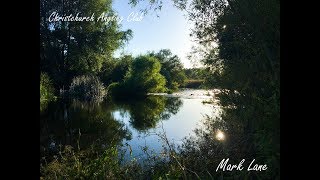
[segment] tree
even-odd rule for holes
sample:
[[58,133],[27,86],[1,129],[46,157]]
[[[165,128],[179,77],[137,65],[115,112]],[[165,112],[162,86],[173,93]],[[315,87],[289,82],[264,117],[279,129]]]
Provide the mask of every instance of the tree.
[[130,55],[124,55],[124,56],[117,58],[115,58],[112,60],[104,62],[101,72],[100,71],[99,75],[106,86],[112,83],[113,82],[122,82],[126,74],[129,70],[131,66],[133,59],[134,58]]
[[208,69],[206,68],[191,68],[189,69],[184,69],[185,74],[187,78],[187,79],[198,80],[202,80],[206,78],[208,74]]
[[183,65],[177,55],[173,55],[171,51],[168,49],[163,49],[158,52],[159,53],[151,52],[149,55],[158,59],[161,64],[161,69],[160,73],[166,78],[167,84],[167,88],[174,90],[177,90],[177,88],[185,83],[186,78],[185,74],[183,70]]
[[147,56],[140,56],[135,58],[130,69],[127,73],[125,77],[123,82],[111,84],[109,87],[110,90],[113,95],[123,95],[127,96],[134,95],[138,96],[142,95],[146,95],[147,93],[158,92],[163,92],[166,90],[165,86],[166,82],[165,78],[160,74],[161,65],[157,59],[153,57]]
[[127,40],[131,37],[132,33],[130,30],[126,31],[120,31],[119,26],[116,21],[111,21],[107,22],[101,21],[90,21],[86,22],[76,21],[55,21],[49,22],[49,17],[54,13],[58,13],[59,16],[70,15],[76,16],[76,14],[80,12],[79,16],[91,16],[94,12],[96,17],[105,12],[105,16],[112,16],[116,15],[112,8],[112,0],[89,0],[85,1],[73,0],[40,0],[40,56],[41,61],[40,70],[47,73],[51,77],[56,88],[61,88],[69,85],[73,77],[89,73],[97,75],[96,74],[101,71],[103,63],[111,59],[113,52]]

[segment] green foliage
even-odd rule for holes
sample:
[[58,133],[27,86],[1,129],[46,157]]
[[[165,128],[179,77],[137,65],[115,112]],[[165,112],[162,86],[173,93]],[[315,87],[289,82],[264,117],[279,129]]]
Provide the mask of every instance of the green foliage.
[[127,73],[125,77],[123,82],[119,83],[114,83],[110,85],[108,89],[109,89],[111,94],[119,97],[120,96],[127,97],[135,95],[136,96],[142,96],[148,93],[157,92],[163,92],[166,90],[165,87],[166,81],[164,77],[160,73],[161,65],[157,59],[153,57],[147,56],[140,56],[135,58],[130,69]]
[[111,75],[112,82],[119,82],[123,81],[124,78],[127,72],[130,70],[132,62],[133,62],[133,57],[130,55],[125,55],[116,60],[116,65],[114,69],[112,74]]
[[76,151],[70,146],[65,146],[59,153],[59,155],[52,162],[42,165],[41,168],[42,175],[47,179],[118,179],[123,170],[120,167],[120,163],[118,159],[118,151],[117,146],[112,146],[105,149],[102,153],[98,153],[90,149],[86,150]]
[[184,69],[185,74],[187,78],[188,79],[197,80],[201,80],[205,79],[208,74],[209,69],[207,68],[190,68],[188,69]]
[[107,86],[114,81],[113,80],[111,77],[116,66],[117,62],[116,63],[115,59],[111,59],[109,60],[108,60],[104,62],[103,63],[101,70],[98,75],[103,83]]
[[194,89],[201,88],[202,84],[203,86],[204,80],[187,80],[184,86],[182,87],[187,88],[193,88]]
[[103,65],[101,72],[99,75],[104,84],[107,85],[111,84],[113,82],[122,82],[126,74],[129,70],[131,66],[133,59],[134,58],[130,55],[123,55],[125,56],[108,61],[106,61]]
[[71,97],[82,100],[95,101],[101,101],[105,96],[107,92],[106,91],[104,86],[101,82],[97,76],[91,75],[82,75],[84,76],[79,76],[74,78],[69,88],[69,93]]
[[96,74],[100,73],[104,62],[112,59],[112,56],[115,50],[121,46],[132,37],[132,30],[120,31],[119,28],[118,22],[114,21],[107,22],[101,21],[94,21],[82,22],[72,21],[68,22],[64,21],[57,21],[49,22],[48,19],[53,12],[57,12],[60,16],[80,13],[80,16],[90,16],[95,12],[95,16],[99,16],[103,13],[107,16],[111,16],[116,15],[112,8],[112,0],[88,0],[84,1],[66,0],[41,0],[40,3],[40,60],[40,67],[41,71],[47,72],[53,80],[54,84],[56,88],[61,88],[70,84],[72,79],[76,76],[89,73]]
[[54,89],[51,80],[47,74],[45,73],[41,73],[40,76],[40,110],[44,109],[48,103],[56,98],[54,95]]
[[208,67],[204,67],[200,68],[196,68],[184,69],[185,75],[186,73],[187,80],[184,85],[183,87],[188,88],[209,88],[216,87],[214,83],[209,82],[208,79],[212,77],[210,73],[210,68]]
[[172,54],[170,50],[168,49],[163,49],[156,53],[154,52],[150,53],[150,56],[155,57],[158,59],[161,64],[161,69],[160,73],[165,77],[167,82],[166,87],[174,91],[178,90],[180,86],[184,85],[186,78],[186,76],[183,70],[183,65],[178,57],[178,56]]
[[131,70],[128,72],[127,77],[125,80],[129,86],[128,85],[129,88],[132,84],[133,89],[135,89],[144,93],[158,92],[162,92],[165,90],[165,86],[166,82],[164,77],[160,74],[161,66],[161,65],[158,60],[152,57],[148,56],[138,56],[133,62]]

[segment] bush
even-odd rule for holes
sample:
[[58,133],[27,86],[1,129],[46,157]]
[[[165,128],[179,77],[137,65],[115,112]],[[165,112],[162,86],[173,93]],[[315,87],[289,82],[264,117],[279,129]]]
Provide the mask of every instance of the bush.
[[46,73],[41,73],[40,76],[40,103],[42,103],[50,101],[54,99],[55,99],[54,93],[54,89],[51,81],[49,77]]
[[143,96],[148,94],[146,93],[157,92],[163,92],[166,90],[165,86],[166,82],[165,78],[160,74],[161,65],[157,59],[149,56],[140,56],[135,58],[130,69],[127,73],[123,81],[124,82],[115,83],[111,84],[108,89],[109,89],[112,95],[117,96],[125,97],[136,96]]
[[97,76],[91,75],[84,75],[82,76],[78,76],[73,79],[69,89],[69,93],[72,98],[75,98],[80,100],[97,101],[103,100],[103,99],[107,93],[105,88],[103,84],[99,79]]

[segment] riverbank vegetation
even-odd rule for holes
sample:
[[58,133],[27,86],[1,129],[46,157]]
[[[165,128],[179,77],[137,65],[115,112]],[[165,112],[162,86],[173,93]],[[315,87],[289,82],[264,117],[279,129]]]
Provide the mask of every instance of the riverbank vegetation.
[[[203,68],[184,69],[178,57],[166,49],[135,57],[127,54],[118,58],[113,57],[115,50],[124,45],[134,35],[131,30],[121,31],[117,23],[111,20],[107,25],[101,22],[49,22],[45,20],[52,11],[62,11],[58,14],[75,14],[79,12],[114,13],[111,0],[98,0],[78,1],[68,0],[61,2],[41,0],[40,23],[40,63],[40,103],[50,101],[61,92],[67,92],[78,100],[99,99],[107,94],[113,97],[131,97],[144,96],[151,92],[174,92],[180,87],[206,87],[220,89],[219,97],[219,106],[223,109],[219,118],[205,117],[205,129],[196,129],[196,137],[187,137],[179,148],[168,140],[164,134],[158,134],[164,145],[164,152],[159,155],[150,155],[144,166],[133,161],[123,165],[120,149],[120,138],[93,149],[94,144],[79,149],[76,143],[71,146],[62,147],[51,159],[45,157],[41,159],[40,176],[45,179],[207,179],[226,178],[245,179],[280,179],[280,173],[280,69],[280,43],[279,0],[189,0],[173,1],[175,6],[185,12],[194,26],[192,35],[201,49]],[[231,157],[236,161],[246,158],[269,164],[266,172],[216,172],[215,168],[222,159]],[[149,114],[144,120],[139,113],[135,113],[135,125],[141,129],[154,126],[157,121],[150,121],[160,116],[164,109],[161,105],[162,101],[150,98],[146,106],[138,106],[130,111]],[[124,138],[126,134],[119,123],[107,121],[104,128],[99,130],[101,137],[90,137],[100,141],[105,134],[111,136],[120,130]],[[99,111],[94,113],[87,125],[95,128],[104,117],[110,115]],[[225,141],[218,140],[215,136],[220,130],[228,134]],[[148,1],[152,7],[161,5],[161,1]],[[132,0],[131,4],[135,5],[140,1]],[[123,148],[130,151],[130,147]]]
[[41,73],[40,76],[40,110],[44,109],[48,103],[49,102],[55,100],[56,96],[53,94],[55,94],[51,79],[49,77],[46,73]]
[[111,84],[109,88],[111,95],[119,97],[120,96],[124,97],[132,96],[136,96],[147,95],[147,93],[158,92],[165,92],[166,79],[160,74],[161,64],[156,58],[148,56],[139,56],[133,60],[131,67],[125,76],[122,82]]
[[69,95],[73,98],[85,101],[102,101],[106,94],[107,93],[105,88],[103,84],[97,76],[91,75],[84,75],[80,76],[74,77],[69,88]]
[[[54,11],[61,10],[60,14],[71,14],[79,11],[84,12],[96,12],[97,14],[104,12],[114,15],[111,5],[112,2],[103,0],[95,1],[77,2],[74,5],[72,0],[61,3],[54,3],[54,1],[45,1],[41,1],[40,42],[41,53],[40,54],[40,70],[51,81],[54,91],[50,92],[58,96],[60,92],[69,92],[78,97],[82,95],[81,99],[97,99],[98,97],[91,98],[92,92],[92,85],[96,84],[99,90],[116,87],[118,93],[123,94],[129,94],[144,95],[149,91],[156,92],[175,91],[184,84],[185,78],[182,64],[177,56],[172,54],[170,50],[166,49],[136,57],[126,54],[116,58],[113,55],[116,50],[124,45],[133,35],[132,30],[121,31],[116,21],[111,21],[106,24],[103,22],[88,22],[84,23],[74,22],[61,22],[57,21],[49,22],[46,18]],[[144,62],[145,67],[138,64]],[[103,95],[102,91],[98,95]]]

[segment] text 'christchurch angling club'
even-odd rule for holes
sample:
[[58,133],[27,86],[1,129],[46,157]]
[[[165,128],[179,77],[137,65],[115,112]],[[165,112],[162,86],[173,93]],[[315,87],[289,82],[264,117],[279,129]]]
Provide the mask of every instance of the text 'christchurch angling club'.
[[104,13],[101,13],[96,19],[95,13],[92,13],[91,16],[81,16],[80,13],[76,13],[74,16],[73,14],[67,15],[63,15],[63,16],[56,12],[52,12],[48,19],[49,22],[65,21],[66,22],[92,22],[94,21],[99,22],[104,22],[108,23],[112,21],[118,22],[120,24],[126,19],[127,22],[137,22],[142,21],[143,17],[144,19],[144,14],[142,13],[132,12],[125,18],[122,16],[112,15]]

